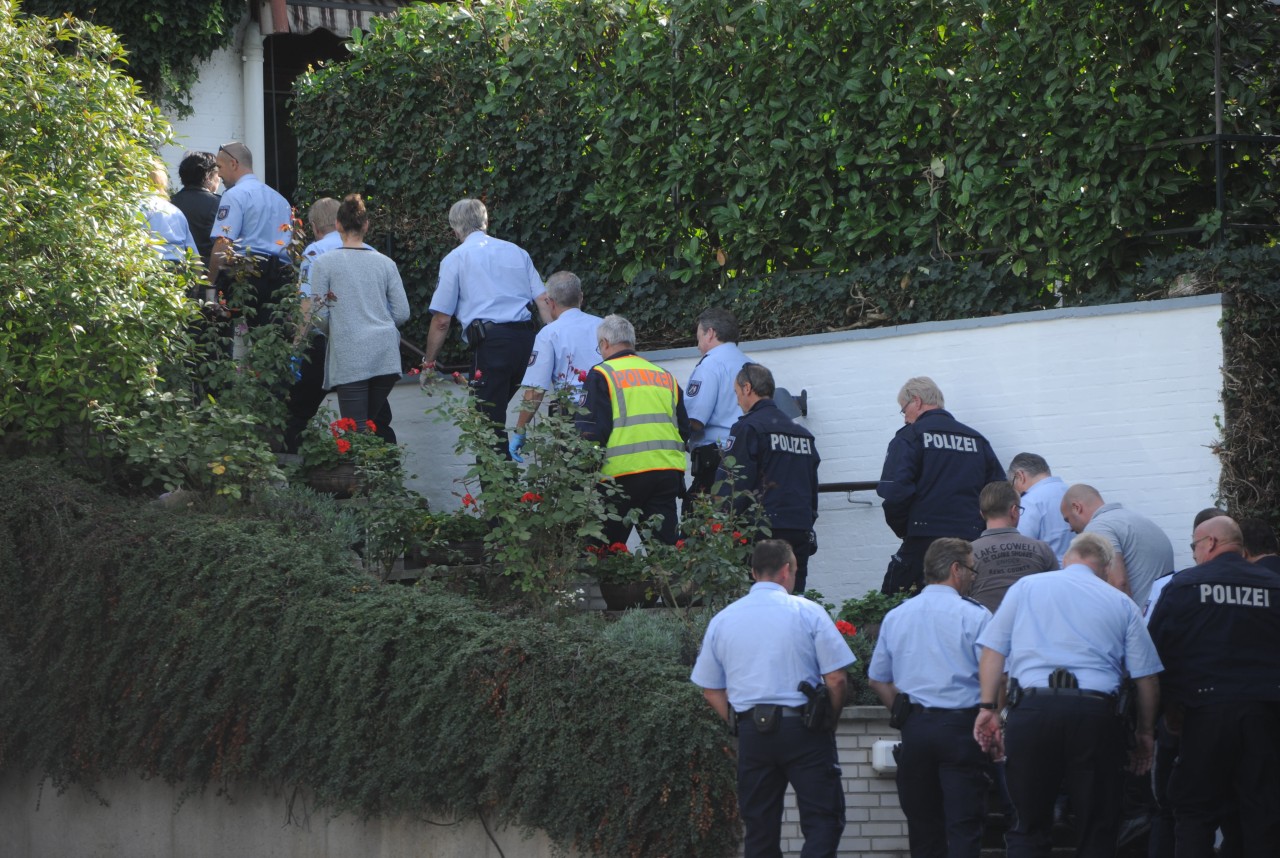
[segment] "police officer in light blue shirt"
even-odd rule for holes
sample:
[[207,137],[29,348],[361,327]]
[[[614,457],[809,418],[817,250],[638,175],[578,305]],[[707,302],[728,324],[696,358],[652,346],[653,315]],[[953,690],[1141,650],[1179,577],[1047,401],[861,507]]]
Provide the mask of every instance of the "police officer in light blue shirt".
[[168,182],[167,170],[161,162],[155,161],[149,176],[156,192],[143,203],[143,214],[151,233],[163,243],[156,247],[162,259],[171,262],[176,262],[188,257],[188,252],[198,255],[198,251],[185,214],[169,201],[166,194]]
[[783,800],[788,781],[795,791],[805,843],[802,853],[807,858],[835,858],[845,820],[844,796],[833,731],[808,729],[800,716],[807,697],[797,689],[800,682],[826,683],[834,716],[839,717],[847,682],[846,667],[856,660],[825,609],[802,597],[790,595],[797,563],[789,545],[779,540],[763,540],[754,547],[751,572],[756,582],[749,593],[717,614],[709,624],[691,677],[714,710],[727,722],[735,712],[738,726],[738,786],[741,814],[745,825],[744,858],[778,857]]
[[1016,529],[1025,536],[1045,542],[1051,546],[1060,565],[1074,535],[1061,513],[1061,501],[1068,488],[1063,480],[1052,475],[1047,461],[1038,454],[1024,452],[1016,455],[1011,462],[1007,472],[1008,480],[1022,497],[1022,510]]
[[889,710],[900,709],[902,742],[895,754],[898,763],[897,782],[901,807],[907,817],[910,848],[913,855],[979,856],[985,808],[987,757],[971,735],[980,699],[978,675],[979,637],[992,617],[985,607],[965,597],[975,579],[973,550],[966,540],[942,537],[931,544],[924,558],[924,590],[888,613],[883,621],[868,671],[869,684]]
[[[1140,776],[1150,769],[1161,663],[1138,609],[1130,598],[1106,582],[1105,574],[1115,555],[1111,543],[1099,534],[1085,533],[1073,540],[1062,571],[1043,572],[1020,579],[1012,586],[979,640],[984,649],[980,659],[981,707],[974,735],[988,749],[1007,751],[1007,782],[1017,821],[1006,837],[1010,858],[1050,854],[1054,804],[1063,779],[1077,815],[1078,855],[1113,855],[1122,809],[1125,725],[1117,710],[1117,692],[1126,671],[1135,681],[1137,698],[1136,748],[1130,755],[1130,770]],[[1007,670],[1011,681],[1010,709],[1002,741],[996,709],[1002,674]]]
[[691,454],[691,495],[708,491],[714,482],[723,447],[732,427],[742,414],[734,388],[735,379],[743,365],[753,361],[738,348],[739,326],[733,314],[724,308],[714,307],[704,311],[697,319],[697,346],[703,356],[691,374],[686,389],[686,404],[693,433],[689,443]]
[[[577,409],[585,408],[584,382],[587,372],[601,359],[597,349],[600,317],[581,311],[583,297],[580,279],[572,272],[562,271],[550,276],[545,285],[552,322],[537,333],[527,367],[521,383],[525,390],[516,425],[509,437],[509,452],[514,460],[523,462],[520,452],[524,445],[526,427],[536,412],[546,392],[550,390],[569,390],[571,406]],[[581,432],[584,414],[574,414]]]
[[[289,248],[292,241],[292,208],[283,196],[260,181],[254,173],[251,151],[242,143],[234,141],[219,147],[216,158],[220,174],[227,189],[221,199],[211,232],[214,243],[209,266],[209,280],[214,289],[227,287],[226,278],[219,284],[219,275],[235,255],[253,257],[256,271],[248,280],[253,292],[244,299],[255,311],[249,315],[250,324],[260,324],[269,320],[269,312],[290,275]],[[209,300],[215,300],[217,295],[209,295]]]

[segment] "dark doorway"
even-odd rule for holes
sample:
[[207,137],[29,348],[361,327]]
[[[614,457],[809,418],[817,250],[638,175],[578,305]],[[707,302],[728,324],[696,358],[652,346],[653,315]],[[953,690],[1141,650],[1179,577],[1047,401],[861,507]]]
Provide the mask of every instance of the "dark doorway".
[[264,39],[264,96],[266,156],[263,180],[296,205],[304,205],[308,202],[296,199],[298,176],[297,142],[291,124],[290,102],[295,79],[310,66],[347,58],[346,40],[327,30],[317,29],[305,35],[286,34],[272,35]]

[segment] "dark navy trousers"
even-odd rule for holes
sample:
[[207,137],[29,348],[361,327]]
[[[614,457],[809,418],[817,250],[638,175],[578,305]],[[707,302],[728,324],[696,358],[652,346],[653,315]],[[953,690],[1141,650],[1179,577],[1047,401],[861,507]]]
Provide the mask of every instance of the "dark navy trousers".
[[900,804],[907,818],[910,850],[913,858],[976,858],[980,854],[988,780],[985,774],[987,759],[972,736],[977,709],[950,711],[917,711],[912,713],[902,728],[902,743],[894,752],[898,764],[897,781]]
[[800,854],[804,858],[834,858],[845,824],[844,792],[833,733],[810,731],[804,727],[799,716],[785,716],[780,719],[778,728],[774,733],[760,734],[751,720],[745,717],[739,720],[738,765],[738,784],[740,812],[745,825],[744,858],[781,858],[780,836],[784,797],[789,782],[794,789],[805,843]]

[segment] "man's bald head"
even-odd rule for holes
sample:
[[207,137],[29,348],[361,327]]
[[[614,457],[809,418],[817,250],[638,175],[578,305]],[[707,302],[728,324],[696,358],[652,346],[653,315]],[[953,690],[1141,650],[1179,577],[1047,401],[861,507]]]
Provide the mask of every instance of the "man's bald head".
[[1075,533],[1081,533],[1092,518],[1097,509],[1102,506],[1104,502],[1099,492],[1092,486],[1085,484],[1075,484],[1068,489],[1062,499],[1060,510],[1064,519]]
[[1227,515],[1207,519],[1195,528],[1191,545],[1193,558],[1198,565],[1227,552],[1241,552],[1243,548],[1243,537],[1239,525]]

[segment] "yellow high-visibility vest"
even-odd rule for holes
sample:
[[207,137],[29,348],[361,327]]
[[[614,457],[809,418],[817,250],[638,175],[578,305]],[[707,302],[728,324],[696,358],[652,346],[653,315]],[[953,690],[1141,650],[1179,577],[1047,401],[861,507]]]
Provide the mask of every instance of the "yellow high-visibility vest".
[[677,420],[678,388],[670,373],[635,354],[603,361],[592,369],[604,375],[610,391],[613,426],[606,447],[606,458],[601,471],[605,477],[615,477],[656,470],[685,470],[684,445],[679,433]]

